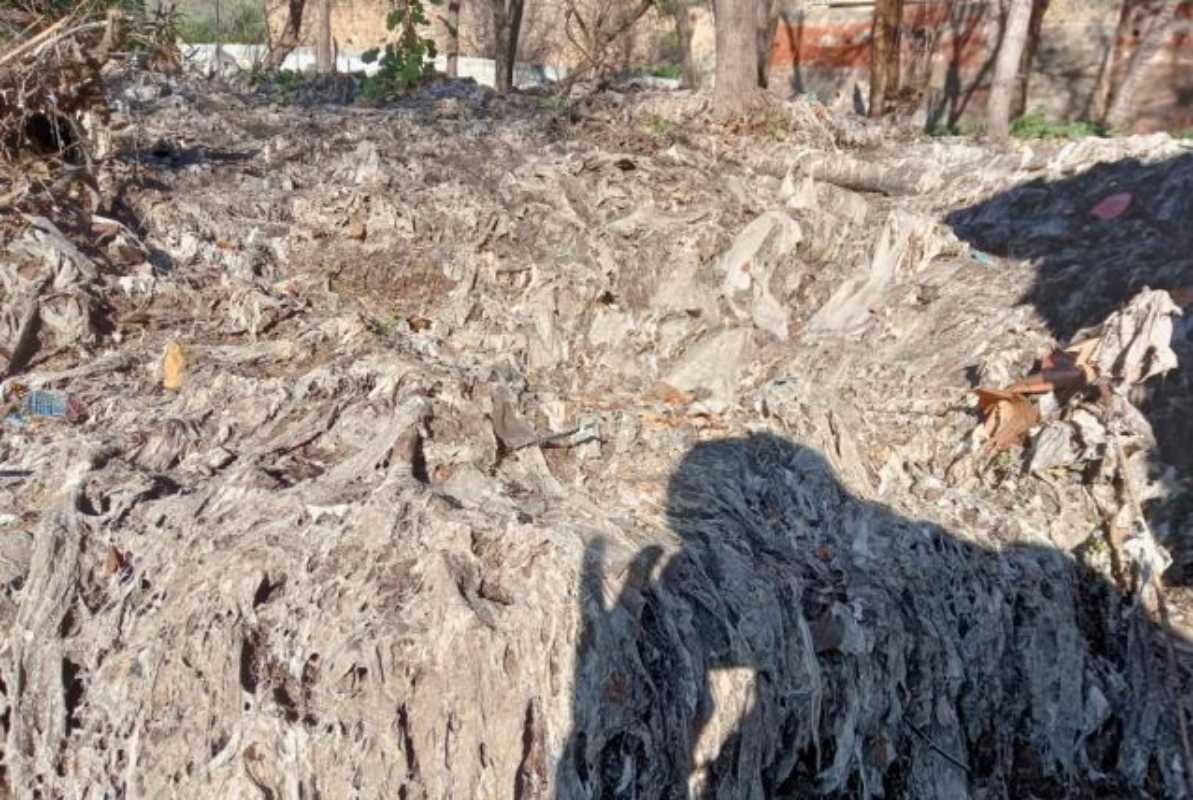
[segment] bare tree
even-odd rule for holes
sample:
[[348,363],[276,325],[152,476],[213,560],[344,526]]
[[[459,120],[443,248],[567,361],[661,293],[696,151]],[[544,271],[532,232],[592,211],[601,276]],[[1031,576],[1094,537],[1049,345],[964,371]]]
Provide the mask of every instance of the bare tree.
[[763,60],[763,30],[769,27],[769,4],[764,0],[713,0],[715,23],[716,68],[713,104],[717,114],[726,118],[746,115],[764,105],[764,96],[760,86]]
[[448,35],[448,44],[446,56],[446,70],[448,76],[454,78],[458,76],[458,65],[460,46],[459,28],[460,20],[461,0],[449,0],[447,16],[441,18]]
[[316,40],[316,68],[318,73],[323,74],[331,73],[334,67],[332,55],[331,36],[331,0],[319,0],[319,13]]
[[888,102],[898,90],[900,53],[899,32],[903,10],[903,0],[877,0],[873,11],[870,59],[870,93],[868,115],[873,118],[881,117],[887,110]]
[[1012,117],[1018,117],[1026,114],[1031,73],[1034,66],[1035,58],[1042,36],[1042,28],[1044,16],[1050,4],[1050,0],[1033,0],[1031,17],[1028,28],[1027,40],[1019,68],[1020,82],[1017,95],[1013,105]]
[[1125,65],[1120,79],[1112,85],[1109,101],[1103,122],[1113,130],[1122,130],[1128,127],[1134,112],[1135,100],[1145,69],[1165,45],[1181,0],[1163,0],[1148,16],[1140,38]]
[[[276,39],[272,36],[270,24],[265,26],[269,38],[268,47],[268,55],[264,65],[269,69],[275,70],[281,67],[289,53],[299,45],[306,0],[286,0],[286,17],[281,30]],[[267,11],[267,21],[269,16]]]
[[655,0],[633,0],[632,5],[627,4],[626,0],[565,0],[564,32],[569,42],[579,54],[582,61],[580,72],[602,77],[617,66],[616,60],[619,54],[612,45],[620,40],[623,45],[631,45],[628,35],[640,19],[655,6]]
[[495,81],[497,92],[508,93],[514,86],[514,70],[517,58],[518,42],[521,27],[524,5],[524,0],[490,0],[490,5],[496,49],[495,67],[496,71]]
[[682,85],[688,88],[697,88],[700,83],[700,76],[693,59],[691,44],[693,33],[691,25],[689,5],[683,0],[669,0],[668,9],[674,18],[678,50],[683,71]]
[[1113,87],[1125,61],[1124,54],[1125,44],[1131,35],[1132,27],[1139,12],[1146,6],[1146,0],[1122,0],[1118,21],[1114,37],[1104,55],[1095,87],[1091,95],[1088,116],[1093,119],[1104,120],[1108,109]]
[[1032,0],[1010,0],[1002,38],[998,50],[987,108],[988,127],[991,135],[997,139],[1006,139],[1010,133],[1010,115],[1015,91],[1019,84],[1018,76],[1032,14]]
[[754,3],[752,7],[755,15],[755,27],[757,40],[757,74],[758,86],[765,89],[768,85],[768,76],[771,52],[779,19],[777,14],[773,13],[776,0],[761,0]]

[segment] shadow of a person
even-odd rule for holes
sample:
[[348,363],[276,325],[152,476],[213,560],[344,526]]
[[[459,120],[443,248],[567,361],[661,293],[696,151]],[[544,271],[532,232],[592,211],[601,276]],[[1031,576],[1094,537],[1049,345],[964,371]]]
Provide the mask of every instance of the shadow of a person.
[[[686,454],[669,481],[666,515],[670,532],[634,554],[599,538],[585,551],[580,592],[581,627],[573,686],[572,728],[555,775],[558,798],[715,798],[884,797],[888,798],[1141,797],[1144,786],[1161,786],[1159,796],[1178,796],[1184,788],[1177,738],[1160,735],[1175,718],[1163,693],[1163,668],[1152,661],[1146,629],[1106,584],[1050,548],[1019,546],[993,551],[962,540],[933,523],[909,520],[850,494],[818,453],[770,433],[699,443]],[[617,599],[607,604],[607,585]]]

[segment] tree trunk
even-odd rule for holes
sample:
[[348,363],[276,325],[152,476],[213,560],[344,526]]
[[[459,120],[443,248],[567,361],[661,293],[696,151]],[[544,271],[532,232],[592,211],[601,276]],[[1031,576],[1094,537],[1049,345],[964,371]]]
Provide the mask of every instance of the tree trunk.
[[759,19],[766,15],[758,10],[759,5],[766,6],[765,0],[713,0],[715,21],[716,68],[713,103],[717,114],[725,118],[745,115],[763,105],[764,99],[759,84],[760,42]]
[[287,57],[299,43],[306,0],[290,0],[287,4],[287,15],[284,25],[277,38],[270,42],[268,55],[265,64],[267,69],[275,70],[281,67]]
[[491,0],[490,4],[495,42],[495,87],[499,93],[508,93],[514,86],[514,69],[516,62],[518,42],[522,18],[523,0]]
[[506,85],[511,89],[515,86],[514,78],[524,6],[524,0],[509,0],[509,23],[508,42],[506,43],[507,55],[506,67],[507,71]]
[[992,83],[987,106],[988,131],[996,139],[1006,139],[1010,132],[1010,116],[1015,88],[1019,85],[1018,73],[1026,43],[1032,12],[1032,0],[1010,0],[1004,31],[997,55]]
[[898,34],[902,16],[902,0],[877,0],[873,14],[871,43],[869,117],[879,118],[885,113],[889,99],[897,92],[899,73],[899,39]]
[[448,76],[454,78],[458,77],[459,44],[459,25],[461,0],[449,0],[447,18],[443,21],[448,34],[448,44],[446,56],[446,70]]
[[1112,86],[1111,95],[1103,122],[1113,130],[1124,130],[1130,125],[1134,111],[1135,96],[1147,67],[1164,46],[1173,23],[1180,0],[1164,0],[1163,4],[1148,19],[1143,34],[1127,61],[1121,78],[1116,86]]
[[506,66],[507,49],[504,44],[508,38],[509,26],[505,0],[490,0],[490,4],[494,42],[495,78],[495,88],[500,93],[507,93],[511,88],[508,77],[510,73]]
[[334,67],[331,43],[331,0],[319,0],[319,12],[316,42],[316,69],[319,74],[328,74],[332,72]]
[[754,6],[755,21],[758,38],[757,52],[758,60],[758,86],[765,89],[768,85],[768,75],[770,58],[778,22],[778,16],[772,13],[774,4],[773,0],[757,0]]
[[1043,19],[1051,0],[1034,0],[1028,31],[1028,38],[1020,65],[1020,83],[1012,117],[1019,117],[1027,112],[1028,97],[1030,80],[1036,54],[1038,50],[1041,37]]
[[218,75],[221,72],[223,51],[222,45],[221,4],[220,0],[215,0],[214,9],[215,41],[214,74]]
[[1103,59],[1095,86],[1090,98],[1087,116],[1092,119],[1103,120],[1108,109],[1112,88],[1116,83],[1124,61],[1123,50],[1131,35],[1132,24],[1136,11],[1146,0],[1123,0],[1114,37]]
[[689,15],[690,11],[689,6],[681,0],[674,0],[670,6],[674,17],[680,58],[683,71],[682,85],[686,88],[699,88],[700,78],[692,58],[691,43],[693,33]]

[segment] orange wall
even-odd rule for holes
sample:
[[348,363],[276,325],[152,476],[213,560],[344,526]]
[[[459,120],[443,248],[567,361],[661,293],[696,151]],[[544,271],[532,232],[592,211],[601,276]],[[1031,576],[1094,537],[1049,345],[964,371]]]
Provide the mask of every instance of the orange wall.
[[[870,20],[868,13],[835,20],[789,16],[778,24],[770,55],[771,67],[788,68],[792,66],[849,69],[867,69],[869,61]],[[934,41],[934,52],[947,55],[952,62],[953,48],[957,48],[958,62],[961,67],[980,67],[998,40],[997,4],[974,6],[955,22],[951,22],[948,4],[943,0],[940,4],[908,6],[904,12],[902,44],[904,58],[912,56],[914,34],[918,29]],[[1193,48],[1193,35],[1187,32],[1174,35],[1168,49]],[[1178,17],[1185,22],[1193,21],[1193,0],[1178,8]]]

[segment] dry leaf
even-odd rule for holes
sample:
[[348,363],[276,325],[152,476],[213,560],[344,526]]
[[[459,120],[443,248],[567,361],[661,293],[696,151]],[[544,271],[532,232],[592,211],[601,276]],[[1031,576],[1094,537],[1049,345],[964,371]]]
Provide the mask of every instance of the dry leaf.
[[979,406],[985,417],[985,430],[988,436],[989,446],[995,453],[1023,443],[1030,428],[1039,421],[1039,412],[1035,405],[1023,395],[1014,391],[985,389],[978,388],[976,392],[978,396]]
[[693,393],[680,390],[665,382],[659,381],[646,393],[646,399],[674,406],[681,406],[690,404],[696,398]]
[[1132,202],[1133,196],[1129,191],[1110,195],[1094,206],[1090,213],[1101,220],[1108,221],[1116,218],[1125,212]]
[[162,363],[162,386],[168,390],[177,390],[181,388],[185,369],[185,357],[181,346],[175,341],[170,341],[165,348]]
[[1100,341],[1100,338],[1094,337],[1075,344],[1072,344],[1063,351],[1072,358],[1074,365],[1089,369],[1092,373],[1092,367],[1090,367],[1090,360],[1093,353]]
[[108,551],[104,559],[103,573],[107,576],[113,575],[123,570],[127,563],[127,559],[118,549],[110,545]]
[[1078,356],[1087,359],[1093,348],[1082,345],[1084,349],[1075,354],[1069,351],[1059,350],[1054,351],[1041,359],[1041,371],[1007,387],[1007,391],[1016,394],[1041,394],[1055,391],[1076,390],[1092,383],[1095,377],[1095,371],[1086,363],[1078,363]]

